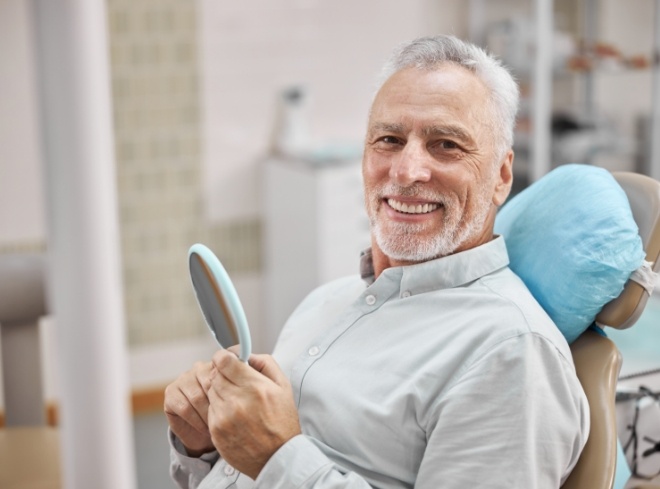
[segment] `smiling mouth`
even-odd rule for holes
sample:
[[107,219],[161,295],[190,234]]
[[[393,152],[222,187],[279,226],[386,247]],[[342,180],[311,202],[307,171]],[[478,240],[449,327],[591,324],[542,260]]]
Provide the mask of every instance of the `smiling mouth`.
[[424,214],[429,213],[434,211],[440,207],[440,205],[435,203],[415,204],[410,203],[410,204],[398,201],[392,198],[386,199],[388,205],[397,211],[408,214]]

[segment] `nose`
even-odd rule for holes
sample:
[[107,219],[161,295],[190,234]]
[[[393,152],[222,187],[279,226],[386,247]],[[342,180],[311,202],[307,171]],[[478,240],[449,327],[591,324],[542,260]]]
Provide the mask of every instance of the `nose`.
[[424,145],[409,141],[393,160],[390,168],[389,175],[390,179],[402,186],[409,186],[418,182],[422,183],[427,182],[431,179],[431,161],[432,159]]

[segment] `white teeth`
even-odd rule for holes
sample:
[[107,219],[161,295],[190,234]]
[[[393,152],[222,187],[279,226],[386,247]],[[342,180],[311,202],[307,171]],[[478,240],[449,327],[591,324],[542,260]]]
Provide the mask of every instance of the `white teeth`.
[[440,205],[431,203],[412,205],[414,204],[409,205],[390,198],[387,200],[388,206],[389,205],[397,211],[412,214],[422,214],[435,211]]

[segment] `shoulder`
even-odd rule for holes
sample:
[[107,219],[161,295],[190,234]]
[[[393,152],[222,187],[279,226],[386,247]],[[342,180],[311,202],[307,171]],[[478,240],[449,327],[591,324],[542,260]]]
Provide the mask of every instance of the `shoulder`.
[[358,275],[352,275],[333,280],[314,289],[306,296],[295,310],[293,316],[309,309],[314,309],[330,302],[341,301],[352,301],[361,293],[365,290],[366,285]]
[[506,315],[505,327],[501,332],[501,339],[528,334],[540,338],[549,345],[572,366],[572,358],[569,346],[565,338],[557,326],[538,302],[520,278],[508,267],[481,279],[481,286],[487,289],[502,310],[502,314]]
[[343,310],[347,308],[365,289],[367,285],[356,275],[337,279],[320,286],[310,292],[293,311],[285,323],[280,335],[280,339],[296,334],[300,329],[309,330],[312,325],[318,329],[327,324]]

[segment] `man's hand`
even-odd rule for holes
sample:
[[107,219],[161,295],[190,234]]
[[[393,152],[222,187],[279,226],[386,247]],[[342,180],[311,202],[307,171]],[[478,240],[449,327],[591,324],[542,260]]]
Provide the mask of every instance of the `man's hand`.
[[271,456],[288,440],[301,433],[297,411],[290,383],[273,358],[268,355],[252,355],[249,360],[249,366],[243,363],[232,353],[226,350],[220,350],[213,357],[214,370],[211,376],[211,386],[207,393],[210,404],[208,412],[208,423],[213,443],[223,458],[232,466],[241,472],[255,479]]
[[214,450],[207,422],[209,403],[207,392],[211,384],[211,372],[215,370],[211,362],[203,363],[197,362],[190,371],[184,373],[166,388],[165,393],[164,410],[168,420],[170,428],[183,444],[189,456],[197,457],[203,454]]

